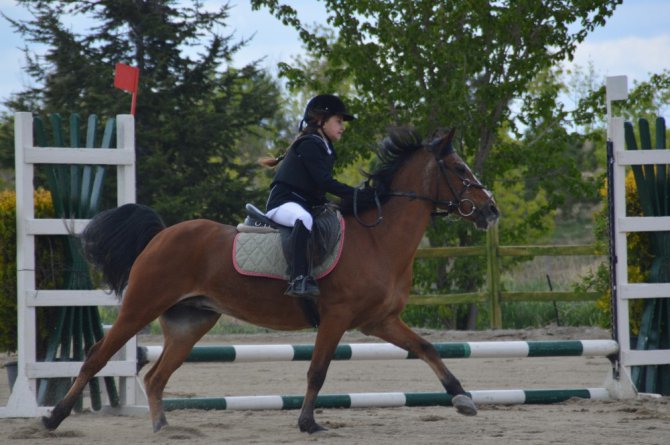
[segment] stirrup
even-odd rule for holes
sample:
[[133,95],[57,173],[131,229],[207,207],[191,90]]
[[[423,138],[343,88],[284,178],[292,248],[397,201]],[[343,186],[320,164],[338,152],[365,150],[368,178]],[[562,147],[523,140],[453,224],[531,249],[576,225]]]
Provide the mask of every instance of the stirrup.
[[301,298],[316,298],[321,294],[317,283],[312,276],[306,275],[301,275],[291,280],[285,294],[289,296]]

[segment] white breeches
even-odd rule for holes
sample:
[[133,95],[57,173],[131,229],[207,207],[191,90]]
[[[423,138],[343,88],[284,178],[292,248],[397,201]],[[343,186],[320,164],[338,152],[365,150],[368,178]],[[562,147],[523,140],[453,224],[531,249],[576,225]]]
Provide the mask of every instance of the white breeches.
[[304,226],[310,231],[312,230],[313,218],[311,214],[301,206],[299,204],[292,202],[288,202],[266,212],[266,216],[277,223],[287,226],[292,227],[294,226],[297,220],[301,220]]

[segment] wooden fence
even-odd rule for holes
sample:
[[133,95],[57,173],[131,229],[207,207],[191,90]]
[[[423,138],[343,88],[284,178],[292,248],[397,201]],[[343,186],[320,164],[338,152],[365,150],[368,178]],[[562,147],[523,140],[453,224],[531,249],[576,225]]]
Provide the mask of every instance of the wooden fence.
[[592,301],[598,299],[602,294],[598,292],[550,291],[533,291],[513,292],[503,291],[500,283],[501,275],[500,259],[505,256],[511,257],[560,256],[601,255],[593,245],[537,245],[503,246],[499,245],[498,226],[488,229],[486,240],[486,245],[467,247],[448,247],[422,248],[417,251],[416,258],[438,258],[472,256],[486,256],[487,261],[487,287],[479,292],[419,295],[411,295],[408,304],[415,305],[436,305],[474,303],[483,303],[488,305],[490,315],[490,322],[491,328],[502,328],[501,302],[528,301]]

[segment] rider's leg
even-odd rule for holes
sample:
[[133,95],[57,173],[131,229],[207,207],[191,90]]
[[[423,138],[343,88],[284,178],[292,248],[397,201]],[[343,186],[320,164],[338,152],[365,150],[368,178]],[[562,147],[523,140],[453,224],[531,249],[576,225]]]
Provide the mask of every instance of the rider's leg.
[[270,210],[265,214],[272,220],[280,224],[288,226],[293,226],[293,231],[291,235],[291,239],[293,254],[293,261],[291,265],[291,275],[289,285],[286,294],[292,296],[313,298],[319,295],[319,290],[317,282],[309,273],[309,261],[307,255],[307,247],[313,223],[313,219],[311,214],[301,206],[296,203],[289,202]]
[[309,273],[309,261],[307,257],[307,248],[310,232],[304,225],[302,220],[297,220],[294,226],[292,234],[293,260],[289,285],[286,294],[291,296],[313,298],[318,296],[320,292],[316,281]]

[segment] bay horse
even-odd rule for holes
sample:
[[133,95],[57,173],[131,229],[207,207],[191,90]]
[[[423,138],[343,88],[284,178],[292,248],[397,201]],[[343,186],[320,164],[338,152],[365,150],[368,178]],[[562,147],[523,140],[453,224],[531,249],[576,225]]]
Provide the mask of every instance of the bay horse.
[[[125,289],[117,319],[105,336],[92,347],[69,391],[42,422],[48,430],[56,429],[68,415],[85,386],[123,345],[149,323],[158,317],[164,338],[163,353],[143,378],[154,432],[168,423],[163,408],[162,395],[168,379],[184,362],[196,342],[225,314],[259,326],[276,330],[298,330],[310,327],[298,299],[284,295],[286,284],[280,280],[239,275],[233,268],[231,251],[237,227],[203,219],[190,220],[165,228],[158,214],[146,206],[129,204],[97,214],[81,235],[88,259],[101,270],[105,283],[120,296]],[[407,350],[428,364],[452,399],[453,406],[463,415],[476,415],[477,408],[456,377],[449,371],[432,345],[409,328],[400,318],[412,285],[412,267],[415,253],[434,212],[452,213],[472,222],[482,230],[496,224],[499,213],[492,195],[478,180],[451,146],[452,132],[424,143],[413,129],[400,128],[391,131],[377,151],[381,166],[368,175],[368,184],[379,194],[375,204],[352,215],[345,212],[346,232],[340,260],[334,270],[320,281],[321,294],[317,301],[320,322],[307,375],[307,388],[298,421],[300,431],[311,433],[324,430],[314,419],[315,403],[337,345],[347,330],[356,329]]]

